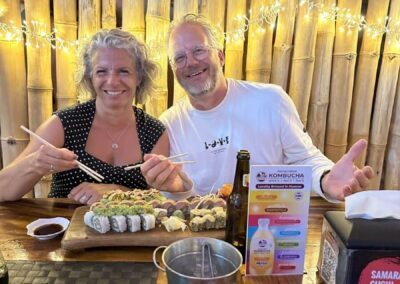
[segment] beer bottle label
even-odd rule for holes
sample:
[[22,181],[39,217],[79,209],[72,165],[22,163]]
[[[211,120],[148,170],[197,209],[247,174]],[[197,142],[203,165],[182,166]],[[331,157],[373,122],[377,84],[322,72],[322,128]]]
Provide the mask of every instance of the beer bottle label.
[[242,184],[243,186],[248,188],[249,187],[249,183],[250,175],[248,174],[244,174],[243,177],[242,181],[244,182]]

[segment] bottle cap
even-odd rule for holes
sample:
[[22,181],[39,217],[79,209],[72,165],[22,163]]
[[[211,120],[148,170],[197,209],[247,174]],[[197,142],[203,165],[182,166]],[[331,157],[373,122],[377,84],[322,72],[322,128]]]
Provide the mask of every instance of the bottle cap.
[[250,158],[250,153],[246,150],[240,150],[237,154],[237,159],[245,159],[249,160]]
[[270,221],[269,218],[261,218],[259,219],[258,220],[258,225],[261,226],[268,226]]

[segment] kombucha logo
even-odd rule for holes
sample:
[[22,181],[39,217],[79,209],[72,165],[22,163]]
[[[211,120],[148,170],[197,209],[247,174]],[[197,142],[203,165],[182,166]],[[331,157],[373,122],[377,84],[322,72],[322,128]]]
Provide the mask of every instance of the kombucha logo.
[[262,239],[261,241],[260,239],[259,243],[258,241],[259,247],[263,248],[267,246],[267,241]]
[[267,174],[264,172],[259,172],[258,174],[257,172],[256,179],[260,182],[264,182],[267,178]]

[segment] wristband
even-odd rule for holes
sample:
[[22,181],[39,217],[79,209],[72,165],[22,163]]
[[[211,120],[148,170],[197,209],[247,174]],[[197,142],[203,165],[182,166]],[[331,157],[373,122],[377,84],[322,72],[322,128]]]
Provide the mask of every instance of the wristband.
[[325,196],[325,192],[322,185],[322,181],[325,176],[329,173],[330,173],[331,170],[325,170],[322,174],[320,178],[320,187],[321,191]]

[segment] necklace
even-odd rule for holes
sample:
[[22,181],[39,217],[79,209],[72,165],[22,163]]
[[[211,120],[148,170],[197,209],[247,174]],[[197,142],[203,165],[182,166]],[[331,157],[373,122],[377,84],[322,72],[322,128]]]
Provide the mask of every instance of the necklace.
[[107,129],[105,127],[105,131],[107,135],[111,141],[112,142],[111,147],[114,150],[118,149],[119,147],[118,143],[121,137],[125,134],[129,127],[131,123],[131,121],[129,121],[125,127],[120,133],[117,137],[118,138],[114,139],[113,138],[109,133]]

